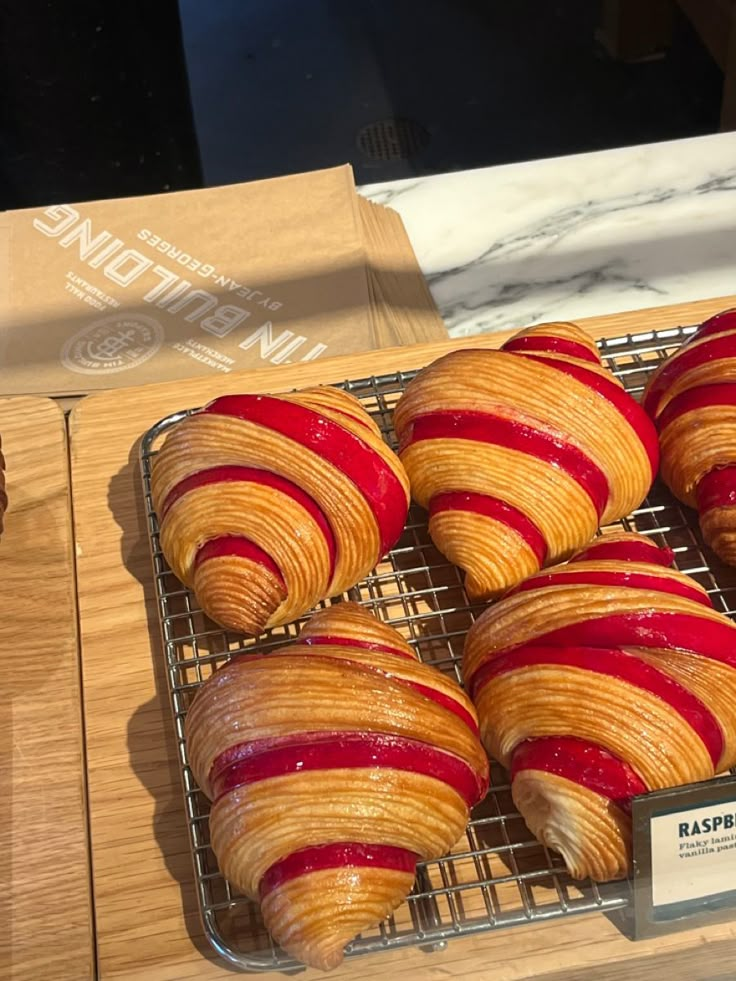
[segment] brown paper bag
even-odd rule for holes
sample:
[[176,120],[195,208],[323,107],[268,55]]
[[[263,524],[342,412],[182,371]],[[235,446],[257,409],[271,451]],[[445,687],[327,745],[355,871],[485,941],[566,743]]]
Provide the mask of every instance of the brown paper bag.
[[33,393],[64,395],[268,365],[311,360],[318,357],[368,350],[377,344],[370,311],[363,227],[349,165],[316,172],[212,189],[0,213],[0,394]]
[[373,337],[376,348],[449,339],[447,329],[438,311],[417,261],[400,215],[390,208],[359,198],[359,210],[363,225],[368,261],[368,281],[373,319]]

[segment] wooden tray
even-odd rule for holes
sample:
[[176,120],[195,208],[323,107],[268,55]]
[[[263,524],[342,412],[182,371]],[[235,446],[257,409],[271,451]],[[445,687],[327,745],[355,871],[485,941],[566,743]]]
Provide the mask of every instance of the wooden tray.
[[[461,346],[498,347],[505,337],[494,335],[457,342],[393,349],[345,358],[94,395],[77,405],[70,422],[76,538],[97,937],[99,976],[153,981],[233,977],[203,940],[196,903],[158,629],[138,467],[139,438],[158,418],[231,391],[275,391],[421,366],[446,351]],[[693,977],[691,954],[713,974],[736,956],[736,927],[726,924],[633,945],[601,915],[524,927],[451,943],[445,952],[429,955],[414,949],[352,960],[330,977],[358,979],[389,973],[394,978],[454,977],[479,978],[512,979],[534,976],[597,979],[619,976],[624,961],[628,977],[653,977],[689,964],[685,977]],[[736,302],[729,298],[594,319],[585,323],[594,336],[610,336],[696,322]],[[310,970],[302,977],[320,977]]]
[[0,838],[7,881],[2,890],[3,916],[0,934],[0,976],[18,981],[79,981],[94,975],[77,635],[66,431],[61,410],[47,398],[18,397],[0,400],[0,430],[7,467],[9,505],[0,546],[0,646],[5,665],[4,711],[0,715]]

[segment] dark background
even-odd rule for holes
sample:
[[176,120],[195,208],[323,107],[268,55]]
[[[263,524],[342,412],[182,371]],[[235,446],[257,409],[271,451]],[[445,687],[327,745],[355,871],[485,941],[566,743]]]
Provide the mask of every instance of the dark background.
[[671,45],[661,57],[631,63],[612,58],[595,37],[601,11],[595,0],[275,0],[128,0],[125,7],[86,0],[0,0],[0,209],[146,193],[256,179],[351,161],[362,183],[717,132],[723,77],[687,20],[675,13]]

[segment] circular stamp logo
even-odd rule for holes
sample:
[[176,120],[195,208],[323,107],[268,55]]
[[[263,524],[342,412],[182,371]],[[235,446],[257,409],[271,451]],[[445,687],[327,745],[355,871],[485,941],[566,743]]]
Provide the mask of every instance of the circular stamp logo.
[[84,374],[110,374],[134,368],[149,360],[160,348],[164,339],[163,326],[153,318],[143,315],[114,314],[88,324],[65,342],[61,352],[61,362],[68,370]]

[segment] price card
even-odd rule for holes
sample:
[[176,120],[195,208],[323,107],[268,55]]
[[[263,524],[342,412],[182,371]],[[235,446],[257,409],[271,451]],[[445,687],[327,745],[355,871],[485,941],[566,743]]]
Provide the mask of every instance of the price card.
[[697,784],[660,791],[634,798],[632,805],[634,885],[634,934],[637,939],[681,929],[689,929],[711,919],[736,917],[736,776],[727,776]]

